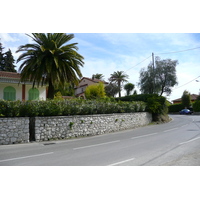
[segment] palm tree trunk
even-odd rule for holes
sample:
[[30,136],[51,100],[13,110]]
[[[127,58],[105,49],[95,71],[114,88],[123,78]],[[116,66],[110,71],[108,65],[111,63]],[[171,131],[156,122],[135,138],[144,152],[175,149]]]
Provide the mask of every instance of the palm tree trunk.
[[55,90],[51,80],[49,80],[49,84],[47,98],[49,99],[53,99],[54,98],[54,94]]
[[121,97],[121,83],[122,82],[118,81],[119,93],[119,97]]

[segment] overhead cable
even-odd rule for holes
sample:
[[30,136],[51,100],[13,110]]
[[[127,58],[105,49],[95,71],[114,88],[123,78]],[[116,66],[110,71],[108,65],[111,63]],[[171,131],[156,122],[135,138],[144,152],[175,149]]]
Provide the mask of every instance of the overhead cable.
[[143,62],[151,57],[151,55],[145,59],[134,66],[130,68],[127,70],[125,71],[127,71],[135,67]]
[[167,54],[176,53],[187,51],[198,49],[200,48],[200,47],[196,47],[196,48],[189,49],[178,51],[173,52],[161,53],[156,53],[155,55]]
[[173,89],[174,90],[179,89],[179,88],[184,86],[190,83],[200,77],[199,75],[198,77],[197,77],[194,79],[178,87]]

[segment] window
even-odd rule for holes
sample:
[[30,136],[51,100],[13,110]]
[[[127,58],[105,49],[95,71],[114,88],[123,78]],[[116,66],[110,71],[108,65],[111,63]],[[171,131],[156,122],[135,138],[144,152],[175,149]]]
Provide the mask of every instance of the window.
[[3,92],[3,96],[4,100],[9,100],[13,101],[16,100],[16,92],[15,88],[14,88],[10,86],[6,87],[5,87]]
[[28,93],[29,94],[29,98],[27,99],[32,100],[39,100],[39,90],[35,88],[31,88]]

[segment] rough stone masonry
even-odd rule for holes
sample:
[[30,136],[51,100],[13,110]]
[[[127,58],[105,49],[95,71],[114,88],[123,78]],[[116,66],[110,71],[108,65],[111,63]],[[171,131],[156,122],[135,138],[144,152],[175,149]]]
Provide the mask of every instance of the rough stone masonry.
[[46,117],[35,117],[35,141],[45,141],[57,139],[65,139],[73,137],[84,136],[96,135],[113,132],[128,129],[134,128],[146,125],[152,122],[152,114],[145,112],[140,112],[136,113],[114,114],[105,114],[77,116],[68,116]]
[[25,143],[29,142],[29,117],[15,117],[13,118],[0,118],[0,145],[3,144],[10,144],[21,143]]
[[118,131],[128,129],[134,128],[146,125],[152,122],[152,115],[147,112],[139,112],[135,113],[111,114],[86,115],[68,116],[35,117],[35,118],[24,117],[4,118],[0,118],[0,145],[5,144],[28,143],[29,140],[38,142],[42,141],[46,141],[60,139],[64,139],[81,136],[85,136],[96,135]]

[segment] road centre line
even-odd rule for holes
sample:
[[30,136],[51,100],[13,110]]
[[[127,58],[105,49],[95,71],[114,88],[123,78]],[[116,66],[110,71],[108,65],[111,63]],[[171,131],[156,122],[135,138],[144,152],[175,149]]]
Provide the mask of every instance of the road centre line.
[[52,154],[55,152],[48,152],[50,153],[39,154],[28,156],[21,157],[8,159],[4,160],[0,160],[0,162],[4,162],[16,160],[29,158],[41,156]]
[[179,145],[188,144],[186,143],[192,142],[196,140],[200,139],[200,137],[198,137],[193,139],[192,139],[185,142],[179,143]]
[[151,133],[153,134],[148,134],[140,136],[130,138],[132,139],[136,139],[150,136],[155,135],[160,133]]
[[174,129],[169,129],[162,132],[167,132],[178,129],[179,128],[172,128]]
[[87,148],[99,146],[108,144],[120,142],[120,140],[115,140],[117,141],[114,141],[103,143],[91,145],[81,147],[73,148],[73,150],[77,150]]
[[127,162],[134,160],[136,158],[132,158],[130,159],[129,159],[119,162],[108,165],[109,166],[113,166]]

